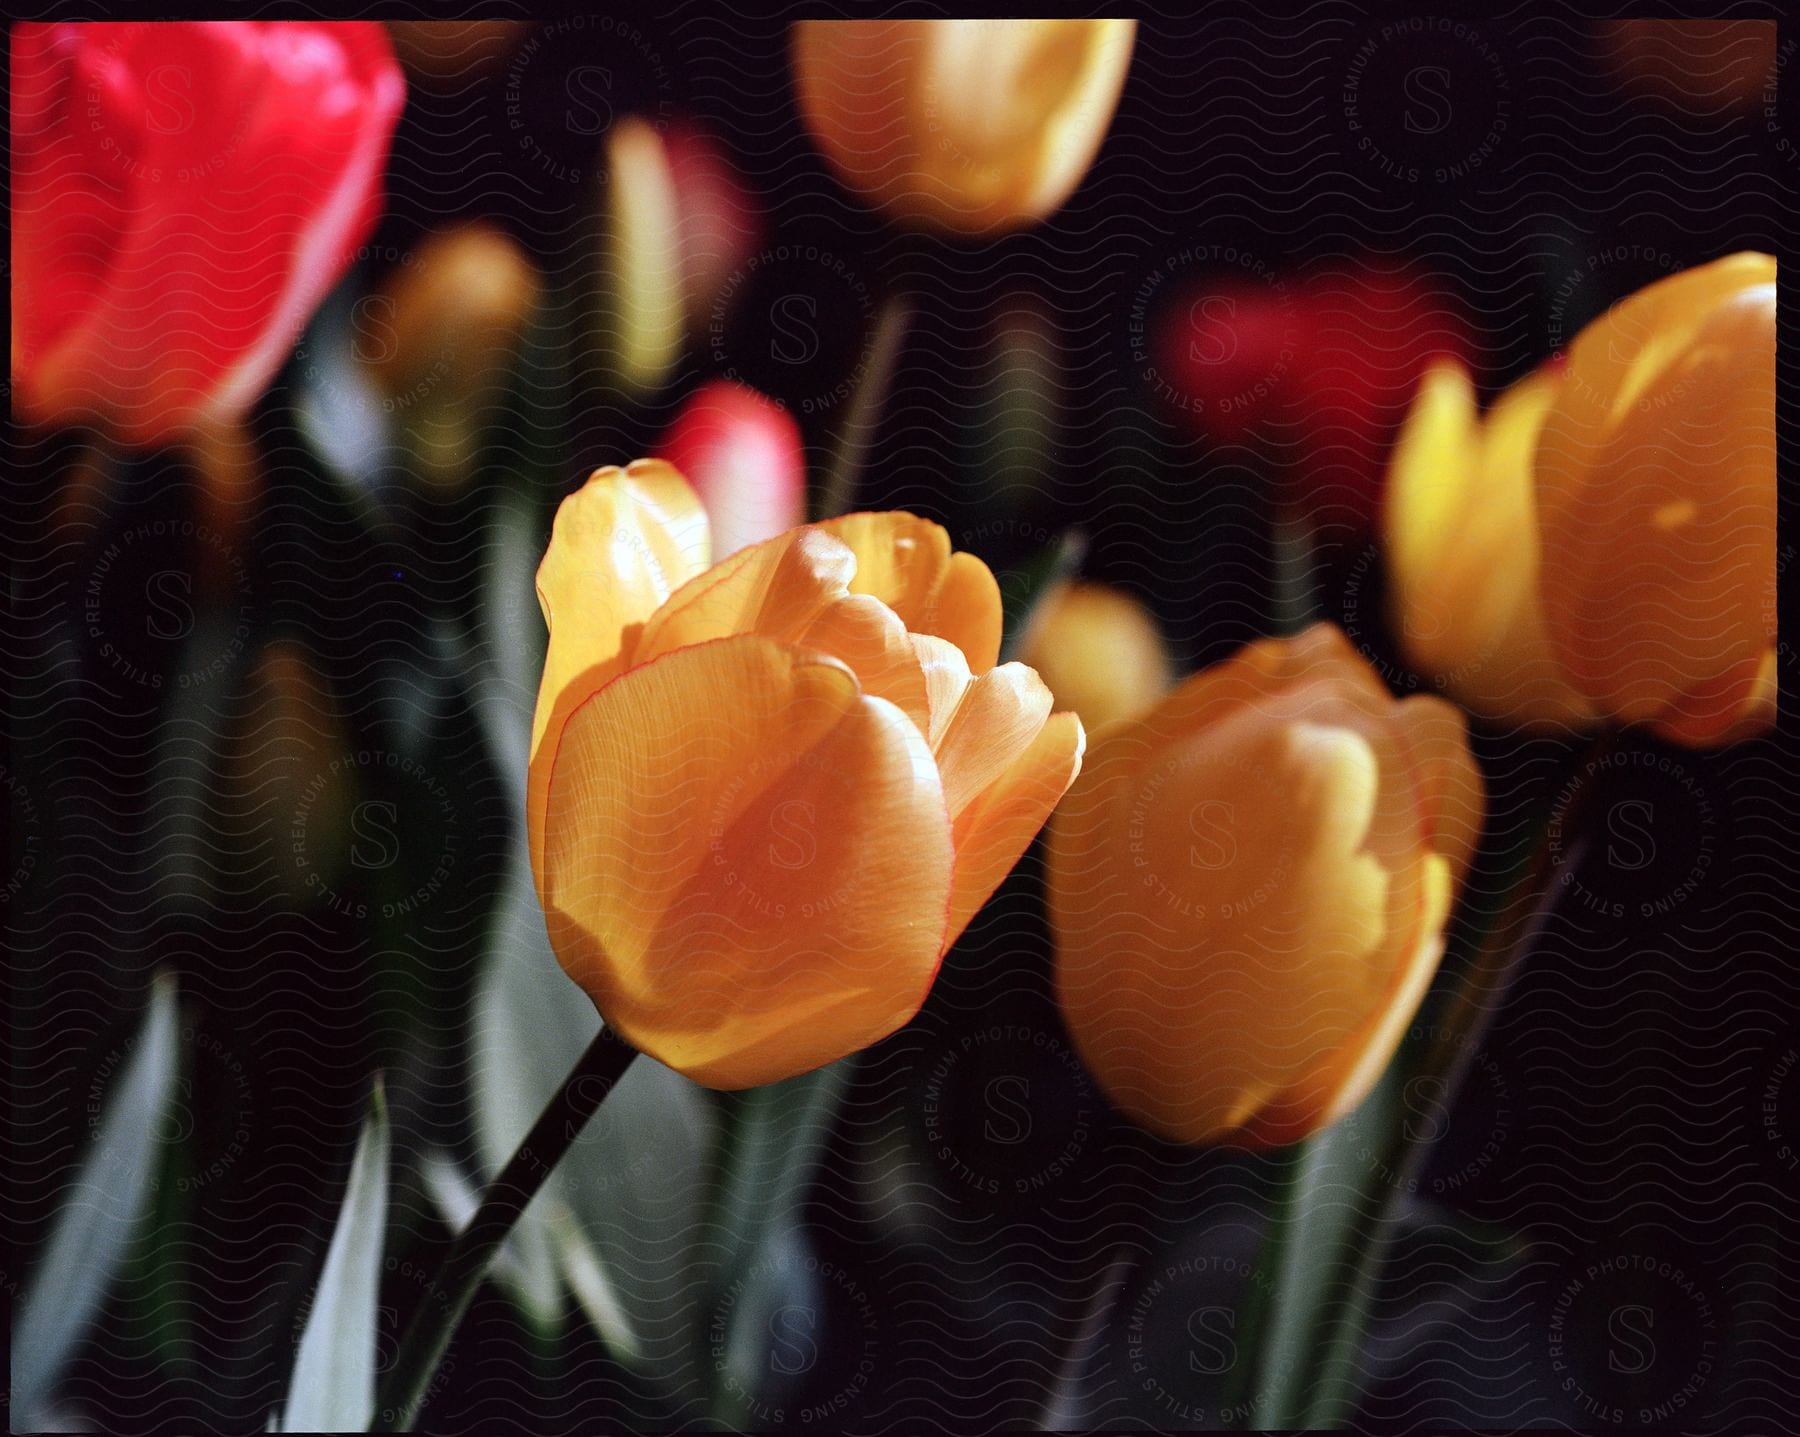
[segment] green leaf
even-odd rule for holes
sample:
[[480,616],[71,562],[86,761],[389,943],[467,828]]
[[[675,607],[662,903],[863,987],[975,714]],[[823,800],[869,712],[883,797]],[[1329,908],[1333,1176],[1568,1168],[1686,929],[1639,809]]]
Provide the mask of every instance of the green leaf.
[[1265,1246],[1276,1284],[1257,1359],[1258,1376],[1254,1407],[1259,1425],[1266,1427],[1307,1426],[1305,1414],[1317,1397],[1320,1361],[1337,1312],[1365,1312],[1369,1294],[1362,1289],[1374,1280],[1361,1261],[1367,1234],[1378,1227],[1389,1197],[1387,1174],[1369,1161],[1364,1132],[1387,1133],[1397,1124],[1398,1068],[1392,1064],[1358,1111],[1356,1123],[1342,1122],[1282,1154]]
[[291,369],[295,381],[294,416],[303,441],[354,504],[369,507],[363,518],[376,518],[375,528],[387,517],[378,495],[383,464],[395,441],[388,408],[357,362],[353,348],[353,324],[366,276],[357,272],[334,291],[308,327],[294,353]]
[[[697,1301],[697,1238],[715,1126],[711,1103],[698,1086],[647,1057],[632,1065],[522,1217],[516,1230],[522,1272],[507,1283],[514,1298],[544,1325],[561,1317],[565,1282],[617,1358],[642,1364],[679,1388],[690,1380],[697,1355],[686,1341],[692,1305]],[[552,952],[523,852],[516,857],[498,908],[492,953],[476,994],[471,1072],[478,1152],[487,1177],[498,1173],[600,1028],[592,1002],[563,974]],[[597,1272],[609,1296],[600,1299]]]
[[619,1292],[571,1209],[559,1200],[550,1206],[544,1219],[560,1270],[588,1319],[612,1353],[627,1363],[641,1363],[643,1356],[642,1347]]
[[728,1427],[744,1427],[750,1415],[744,1403],[755,1392],[740,1374],[770,1371],[763,1342],[772,1329],[758,1317],[781,1305],[776,1296],[762,1290],[785,1273],[804,1274],[806,1264],[776,1260],[781,1251],[804,1245],[799,1228],[800,1210],[838,1107],[849,1084],[856,1060],[853,1056],[818,1070],[740,1094],[735,1101],[712,1223],[712,1248],[718,1255],[720,1293],[736,1292],[722,1346],[730,1358],[718,1376],[740,1375],[740,1381],[715,1381],[711,1416]]
[[151,1198],[156,1168],[156,1147],[175,1087],[177,1072],[177,991],[174,976],[163,972],[154,979],[148,1010],[134,1050],[108,1095],[95,1141],[65,1196],[42,1258],[18,1312],[11,1349],[13,1405],[21,1431],[39,1425],[58,1375],[99,1308]]
[[358,1142],[340,1215],[300,1341],[281,1425],[285,1431],[365,1431],[373,1413],[375,1390],[376,1326],[387,1203],[390,1139],[387,1106],[379,1080],[371,1098],[371,1109]]

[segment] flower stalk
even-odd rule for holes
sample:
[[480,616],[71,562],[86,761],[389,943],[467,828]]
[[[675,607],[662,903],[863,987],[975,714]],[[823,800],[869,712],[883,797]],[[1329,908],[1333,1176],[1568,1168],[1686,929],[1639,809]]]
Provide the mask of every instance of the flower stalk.
[[371,1431],[410,1432],[431,1389],[434,1376],[456,1330],[498,1250],[540,1188],[637,1055],[637,1051],[611,1028],[603,1028],[556,1092],[502,1172],[488,1188],[470,1222],[453,1241],[430,1288],[405,1333],[394,1364],[379,1387]]

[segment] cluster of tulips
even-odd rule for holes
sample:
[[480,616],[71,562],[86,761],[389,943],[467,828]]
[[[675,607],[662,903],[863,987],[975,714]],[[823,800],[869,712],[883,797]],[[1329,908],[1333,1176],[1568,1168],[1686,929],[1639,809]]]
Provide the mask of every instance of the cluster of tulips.
[[[862,514],[793,529],[710,565],[704,510],[674,467],[651,461],[597,472],[563,507],[538,582],[552,637],[532,746],[532,847],[540,891],[558,956],[612,1024],[643,1050],[715,1087],[760,1085],[848,1054],[891,1032],[917,1012],[945,950],[1050,817],[1048,895],[1058,948],[1057,989],[1079,1050],[1114,1101],[1162,1135],[1188,1141],[1293,1142],[1353,1109],[1385,1067],[1436,971],[1455,895],[1484,825],[1482,783],[1459,708],[1437,696],[1392,697],[1372,665],[1331,625],[1263,642],[1172,687],[1149,620],[1117,595],[1079,585],[1050,599],[1027,642],[1092,735],[1025,663],[997,665],[1001,600],[986,566],[913,514]],[[1478,716],[1525,726],[1636,725],[1696,747],[1752,736],[1775,721],[1774,262],[1739,254],[1657,283],[1581,333],[1564,359],[1510,389],[1481,420],[1463,370],[1431,370],[1399,443],[1385,512],[1398,632],[1415,663]],[[775,837],[783,816],[803,815],[830,839],[801,864]]]
[[[734,1090],[803,1073],[881,1041],[918,1012],[950,947],[1045,825],[1057,996],[1081,1057],[1118,1108],[1166,1139],[1273,1146],[1313,1134],[1354,1108],[1382,1073],[1432,981],[1485,814],[1464,717],[1558,731],[1637,724],[1687,746],[1733,743],[1773,724],[1775,705],[1775,262],[1741,253],[1665,279],[1620,304],[1480,414],[1473,381],[1455,356],[1423,356],[1379,509],[1398,642],[1442,695],[1396,698],[1345,634],[1321,624],[1175,682],[1153,624],[1123,596],[1077,584],[1040,604],[1016,662],[1001,663],[1001,592],[986,565],[915,514],[853,513],[804,524],[805,485],[791,418],[730,384],[697,394],[654,457],[596,471],[562,503],[536,583],[550,637],[529,747],[528,824],[532,868],[556,956],[617,1036],[703,1085]],[[373,225],[405,83],[380,26],[261,22],[194,26],[21,25],[13,30],[14,380],[20,415],[39,424],[95,424],[129,445],[163,444],[243,416]],[[792,53],[801,116],[836,174],[899,221],[967,236],[1018,228],[1055,210],[1079,184],[1103,139],[1132,54],[1130,21],[801,24]],[[502,236],[465,232],[392,294],[410,353],[490,349],[536,290]],[[151,79],[171,64],[192,77],[186,125],[141,123]]]

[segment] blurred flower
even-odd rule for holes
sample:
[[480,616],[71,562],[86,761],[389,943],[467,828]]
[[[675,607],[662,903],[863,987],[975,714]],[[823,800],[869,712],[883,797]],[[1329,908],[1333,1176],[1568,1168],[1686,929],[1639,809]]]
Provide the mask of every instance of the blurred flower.
[[272,877],[289,902],[298,903],[331,895],[349,861],[351,814],[345,786],[321,779],[352,748],[327,681],[305,649],[294,641],[276,640],[261,649],[247,677],[246,688],[228,726],[221,763],[219,801],[233,841],[219,845],[218,860],[233,878],[233,891],[242,893]]
[[529,25],[523,21],[454,20],[450,21],[389,21],[386,26],[399,57],[411,79],[434,89],[450,89],[494,71]]
[[1221,283],[1192,285],[1178,291],[1157,324],[1152,342],[1156,369],[1151,376],[1163,400],[1190,419],[1194,428],[1224,442],[1242,442],[1264,423],[1295,418],[1296,375],[1312,340],[1313,318],[1299,287]]
[[1088,581],[1059,584],[1040,600],[1031,617],[1020,647],[1020,660],[1037,671],[1050,689],[1057,707],[1076,712],[1089,732],[1146,710],[1167,690],[1171,677],[1167,651],[1154,618],[1142,605],[1121,590]]
[[1049,826],[1049,904],[1058,944],[1056,988],[1079,1052],[1116,1105],[1155,1132],[1178,1141],[1284,1145],[1325,1127],[1360,1103],[1391,1057],[1441,958],[1444,927],[1482,824],[1483,790],[1458,710],[1431,696],[1394,701],[1339,631],[1321,624],[1290,640],[1264,640],[1179,685],[1143,718],[1098,735],[1086,767]]
[[528,833],[540,896],[560,963],[622,1035],[661,1061],[710,1087],[746,1088],[809,1070],[867,1046],[908,1021],[923,1000],[946,949],[1018,858],[1078,769],[1084,736],[1074,714],[1052,715],[1049,691],[1023,664],[995,665],[1002,623],[997,585],[982,562],[952,550],[942,528],[905,513],[860,514],[792,530],[709,567],[707,523],[693,490],[668,463],[650,460],[597,472],[561,506],[537,586],[551,634],[536,714],[528,786]]
[[1427,277],[1407,267],[1366,264],[1338,273],[1315,275],[1306,286],[1311,330],[1296,377],[1306,406],[1304,449],[1296,479],[1316,511],[1363,531],[1373,526],[1380,511],[1382,481],[1391,445],[1426,367],[1440,356],[1468,360],[1470,345],[1461,321],[1442,289]]
[[666,379],[680,355],[685,301],[678,199],[668,153],[658,132],[643,120],[631,116],[615,124],[607,134],[606,245],[603,270],[602,340],[621,382],[638,389],[654,389]]
[[680,124],[672,126],[662,137],[675,194],[683,303],[690,328],[704,328],[720,290],[748,257],[761,233],[761,219],[751,198],[720,148],[698,128]]
[[790,529],[804,521],[806,503],[804,459],[800,429],[785,409],[742,384],[720,380],[703,385],[683,404],[655,452],[689,479],[707,513],[716,557],[721,558]]
[[1508,389],[1484,420],[1477,415],[1474,389],[1465,368],[1445,360],[1429,371],[1398,441],[1388,479],[1383,525],[1392,609],[1402,649],[1413,668],[1437,678],[1451,696],[1478,715],[1519,725],[1570,727],[1593,721],[1588,705],[1563,676],[1549,644],[1538,592],[1537,521],[1533,456],[1544,419],[1560,388],[1560,369],[1550,365]]
[[17,25],[11,35],[14,307],[12,365],[21,414],[35,423],[105,423],[127,444],[161,444],[203,420],[237,418],[256,400],[319,301],[346,268],[380,211],[382,169],[405,94],[383,27],[372,22],[231,21]]
[[517,351],[520,337],[540,298],[542,286],[538,272],[515,241],[487,222],[472,222],[430,235],[413,260],[396,269],[382,290],[357,306],[353,348],[426,476],[446,484],[465,482]]
[[1730,741],[1773,725],[1776,705],[1776,463],[1775,426],[1776,260],[1744,252],[1671,276],[1629,297],[1582,331],[1570,348],[1563,382],[1543,424],[1536,455],[1541,543],[1540,596],[1551,644],[1573,686],[1614,723],[1648,723],[1663,737],[1694,746]]
[[1081,181],[1110,125],[1132,51],[1135,20],[911,20],[805,21],[794,28],[792,60],[800,112],[811,134],[842,179],[899,220],[956,232],[985,233],[1021,227],[1055,212]]
[[1289,445],[1293,498],[1313,513],[1361,530],[1374,523],[1390,444],[1426,367],[1440,356],[1466,360],[1470,346],[1461,321],[1437,285],[1410,267],[1371,261],[1297,280],[1255,285],[1236,280],[1197,284],[1178,291],[1153,324],[1154,384],[1164,402],[1196,430],[1223,442],[1265,441]]
[[202,546],[197,556],[201,585],[213,595],[221,594],[237,580],[235,555],[256,509],[261,487],[263,461],[249,426],[237,421],[209,422],[198,424],[189,434],[184,453],[200,481],[200,493],[196,501],[196,516],[221,538],[221,543]]
[[1778,40],[1776,20],[1689,20],[1638,18],[1599,22],[1599,43],[1613,72],[1628,90],[1701,115],[1717,115],[1721,110],[1752,108],[1772,92]]

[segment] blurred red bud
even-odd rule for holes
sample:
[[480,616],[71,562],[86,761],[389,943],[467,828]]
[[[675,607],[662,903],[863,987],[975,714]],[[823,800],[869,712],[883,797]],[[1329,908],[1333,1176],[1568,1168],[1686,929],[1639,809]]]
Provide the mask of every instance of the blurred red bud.
[[676,197],[678,238],[684,306],[690,326],[703,326],[726,280],[745,262],[760,236],[761,217],[722,150],[701,131],[679,123],[668,130],[662,139]]
[[1292,418],[1296,371],[1309,345],[1310,319],[1290,285],[1233,284],[1192,286],[1176,294],[1155,337],[1156,386],[1164,402],[1191,418],[1197,428],[1221,441],[1245,441],[1266,424]]
[[800,429],[785,409],[746,386],[722,380],[706,383],[685,401],[653,455],[670,463],[686,477],[699,496],[711,523],[714,562],[746,546],[776,535],[805,522],[804,462]]
[[1160,317],[1153,337],[1154,385],[1161,399],[1196,432],[1226,443],[1255,441],[1292,446],[1284,459],[1308,508],[1361,529],[1373,522],[1389,448],[1426,366],[1444,355],[1467,361],[1470,347],[1465,329],[1446,291],[1410,267],[1371,264],[1338,269],[1291,281],[1202,283],[1179,292]]
[[1366,529],[1376,518],[1388,453],[1424,372],[1434,359],[1446,357],[1469,363],[1471,355],[1467,332],[1446,289],[1410,268],[1373,266],[1319,274],[1308,281],[1307,296],[1313,339],[1300,365],[1299,382],[1304,398],[1303,454],[1295,477],[1313,509],[1333,508],[1330,519]]

